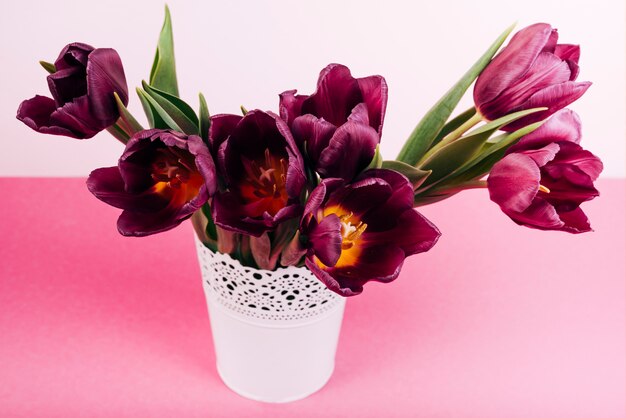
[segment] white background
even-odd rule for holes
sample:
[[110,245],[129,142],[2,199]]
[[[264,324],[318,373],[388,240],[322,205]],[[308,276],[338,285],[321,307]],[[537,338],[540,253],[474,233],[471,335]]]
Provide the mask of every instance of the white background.
[[[240,106],[277,111],[278,93],[295,87],[303,94],[313,93],[319,70],[332,61],[348,65],[356,77],[378,74],[386,76],[390,93],[382,145],[383,156],[393,159],[422,114],[463,74],[505,27],[517,20],[519,28],[541,20],[559,28],[561,42],[582,44],[580,79],[595,83],[573,107],[583,117],[583,145],[601,157],[605,164],[604,178],[625,176],[625,9],[623,0],[567,1],[526,0],[522,1],[413,2],[409,1],[266,1],[244,2],[171,0],[181,97],[197,108],[197,92],[205,92],[211,113],[237,113]],[[49,95],[43,69],[36,62],[41,59],[53,62],[63,45],[78,40],[99,47],[113,47],[120,53],[131,89],[148,76],[163,15],[163,3],[156,1],[27,1],[3,2],[0,18],[0,39],[2,62],[0,113],[1,131],[0,176],[84,176],[97,167],[115,165],[123,147],[105,132],[87,141],[38,134],[14,119],[19,102],[36,94]],[[130,107],[142,123],[145,119],[133,90]],[[470,106],[469,94],[460,110]]]

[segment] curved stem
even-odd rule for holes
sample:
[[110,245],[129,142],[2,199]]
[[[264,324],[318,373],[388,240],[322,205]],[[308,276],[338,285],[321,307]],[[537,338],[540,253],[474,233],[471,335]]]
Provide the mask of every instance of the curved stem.
[[130,137],[129,136],[118,124],[119,123],[116,123],[105,129],[108,131],[106,132],[108,132],[120,142],[124,145],[126,145]]
[[456,129],[447,135],[438,143],[429,150],[420,160],[417,165],[418,167],[425,161],[439,150],[449,144],[455,141],[461,137],[468,131],[476,125],[482,121],[482,115],[477,111],[473,116],[461,125]]

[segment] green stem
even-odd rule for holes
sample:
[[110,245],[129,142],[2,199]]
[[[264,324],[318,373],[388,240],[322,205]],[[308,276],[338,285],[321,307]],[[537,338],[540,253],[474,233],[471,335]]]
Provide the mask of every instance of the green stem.
[[116,124],[109,126],[111,127],[106,128],[107,132],[108,132],[120,142],[124,145],[126,145],[130,137],[126,134],[126,132],[117,124],[119,123],[114,123]]
[[458,184],[454,185],[444,186],[440,188],[435,188],[431,191],[429,193],[439,194],[456,193],[466,190],[473,189],[484,189],[488,187],[488,184],[486,180],[471,180]]
[[465,190],[470,189],[487,188],[488,184],[486,180],[474,180],[466,182],[459,186],[459,189],[461,189]]
[[442,148],[460,138],[468,131],[482,121],[482,115],[477,111],[473,116],[457,128],[444,137],[441,141],[431,148],[420,160],[417,165],[419,168],[421,164]]

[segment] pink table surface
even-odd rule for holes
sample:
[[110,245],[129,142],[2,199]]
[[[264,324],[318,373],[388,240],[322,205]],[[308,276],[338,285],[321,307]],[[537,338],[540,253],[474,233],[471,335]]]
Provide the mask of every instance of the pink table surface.
[[485,191],[471,191],[422,211],[444,232],[440,242],[431,252],[408,259],[400,278],[392,285],[370,284],[362,296],[348,300],[337,356],[336,372],[325,388],[304,400],[281,406],[254,402],[232,393],[219,381],[190,225],[156,236],[136,240],[119,236],[114,226],[118,212],[91,197],[81,179],[6,179],[1,179],[0,240],[0,416],[179,417],[207,416],[446,417],[623,417],[625,413],[625,194],[625,180],[605,180],[598,183],[603,197],[585,205],[596,232],[582,235],[535,231],[516,226],[489,201]]

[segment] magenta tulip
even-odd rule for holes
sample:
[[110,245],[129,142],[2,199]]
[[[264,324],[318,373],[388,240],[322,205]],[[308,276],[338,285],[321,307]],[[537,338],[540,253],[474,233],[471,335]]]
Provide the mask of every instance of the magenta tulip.
[[131,138],[116,167],[102,168],[93,171],[87,181],[88,188],[98,199],[123,210],[117,224],[120,234],[128,236],[145,236],[172,229],[188,218],[203,205],[216,190],[216,179],[215,166],[207,147],[199,136],[187,136],[178,132],[153,129],[139,132]]
[[538,23],[525,28],[516,33],[508,44],[492,61],[477,79],[474,90],[474,101],[479,112],[488,120],[493,120],[517,111],[545,106],[549,109],[525,117],[505,126],[504,130],[511,131],[546,118],[580,98],[591,84],[590,82],[575,82],[579,72],[578,64],[580,53],[579,45],[557,44],[558,37],[557,30],[545,23]]
[[349,181],[367,166],[374,155],[376,147],[380,140],[387,101],[387,84],[382,76],[373,76],[362,78],[354,78],[347,67],[337,64],[330,64],[320,72],[316,92],[311,95],[296,95],[296,90],[286,91],[280,95],[280,115],[290,126],[298,146],[302,149],[306,148],[306,154],[317,172],[323,177],[339,177]]
[[306,265],[329,289],[343,296],[353,296],[362,292],[364,284],[370,281],[389,282],[397,278],[405,258],[410,255],[427,251],[434,246],[440,235],[437,228],[413,208],[413,188],[407,178],[392,170],[379,169],[366,171],[349,184],[338,178],[324,179],[311,194],[305,208],[300,230],[307,247]]
[[578,144],[581,136],[579,118],[573,111],[566,109],[555,114],[541,127],[525,137],[507,151],[507,155],[492,168],[488,178],[488,185],[491,199],[501,207],[502,211],[518,224],[533,228],[545,230],[558,230],[574,233],[586,232],[592,230],[587,217],[579,206],[584,202],[594,198],[600,194],[593,184],[602,170],[603,166],[599,158],[584,149]]
[[123,67],[119,56],[115,50],[107,48],[95,49],[87,44],[73,43],[64,48],[55,62],[56,71],[48,76],[48,84],[53,98],[38,95],[21,103],[17,113],[17,118],[31,128],[42,133],[66,136],[81,139],[89,138],[115,123],[119,117],[118,108],[113,93],[117,93],[124,105],[128,105],[128,92]]
[[224,179],[223,189],[217,192],[212,203],[213,219],[218,226],[231,231],[257,236],[273,229],[285,220],[300,216],[302,209],[300,198],[306,182],[306,178],[303,159],[285,122],[273,113],[254,110],[249,112],[243,117],[232,115],[217,115],[213,117],[209,141],[213,151],[218,154],[218,168]]

